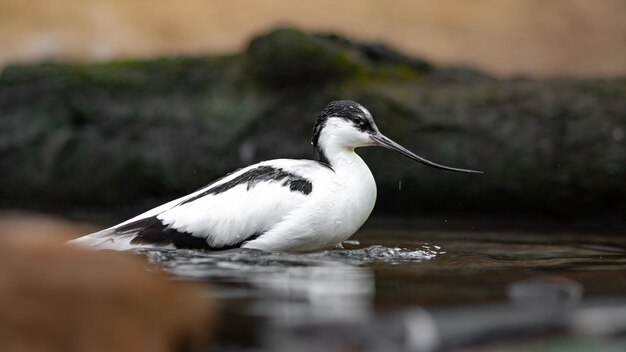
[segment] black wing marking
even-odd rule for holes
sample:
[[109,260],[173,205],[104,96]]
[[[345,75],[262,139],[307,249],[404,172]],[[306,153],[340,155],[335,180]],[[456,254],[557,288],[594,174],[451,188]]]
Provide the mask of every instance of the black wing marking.
[[312,182],[306,178],[280,168],[265,165],[251,169],[226,182],[213,187],[209,187],[209,189],[181,202],[179,205],[185,204],[211,194],[219,194],[227,191],[241,184],[247,184],[248,191],[258,183],[266,181],[282,182],[282,186],[289,186],[290,191],[299,192],[305,195],[309,195],[312,191]]
[[163,224],[156,216],[135,221],[115,229],[116,234],[122,234],[135,232],[136,236],[131,240],[130,244],[150,244],[163,246],[172,244],[177,249],[223,250],[239,248],[247,242],[255,239],[262,235],[261,233],[254,233],[237,243],[221,246],[210,246],[204,237],[197,237],[187,232],[182,232]]

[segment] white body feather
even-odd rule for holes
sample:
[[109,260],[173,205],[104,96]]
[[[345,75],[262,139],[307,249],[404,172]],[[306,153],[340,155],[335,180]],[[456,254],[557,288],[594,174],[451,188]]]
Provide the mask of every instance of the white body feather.
[[[376,199],[376,187],[372,174],[361,158],[352,151],[346,150],[342,156],[349,164],[333,169],[314,161],[281,159],[262,162],[237,171],[204,188],[155,208],[108,229],[79,238],[71,243],[93,247],[120,250],[155,246],[148,244],[131,244],[135,234],[119,235],[115,229],[135,221],[155,216],[164,224],[178,231],[190,233],[195,237],[206,238],[209,245],[218,247],[239,242],[252,234],[263,233],[260,237],[244,243],[241,247],[272,251],[311,251],[330,247],[350,237],[365,222],[372,210]],[[271,166],[308,178],[312,183],[312,191],[308,195],[290,190],[280,182],[262,181],[249,188],[245,184],[240,184],[222,193],[206,195],[188,203],[180,204],[210,188],[227,182],[246,172],[260,166]]]

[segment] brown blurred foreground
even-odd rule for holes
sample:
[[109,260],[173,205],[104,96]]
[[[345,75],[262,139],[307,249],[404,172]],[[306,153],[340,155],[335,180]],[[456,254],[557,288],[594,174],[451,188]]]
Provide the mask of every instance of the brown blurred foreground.
[[[41,216],[34,216],[2,214],[0,218],[2,229],[0,239],[0,308],[0,351],[196,351],[205,347],[214,325],[214,307],[202,294],[207,289],[169,280],[165,274],[147,271],[147,264],[138,256],[103,251],[95,252],[74,248],[60,243],[69,234],[82,232],[86,225],[72,226],[70,222]],[[27,228],[35,232],[26,237]]]
[[98,230],[96,226],[86,223],[80,223],[68,220],[58,216],[39,214],[17,211],[0,211],[0,240],[4,241],[8,240],[17,241],[21,244],[30,243],[40,243],[43,241],[50,243],[61,244],[67,241]]

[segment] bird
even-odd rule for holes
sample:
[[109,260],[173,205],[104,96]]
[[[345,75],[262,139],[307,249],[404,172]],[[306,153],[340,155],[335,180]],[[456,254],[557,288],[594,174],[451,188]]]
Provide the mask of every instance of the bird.
[[360,104],[351,100],[331,101],[316,119],[311,142],[316,156],[315,160],[278,159],[260,162],[237,170],[194,192],[156,207],[121,223],[98,232],[84,236],[69,242],[76,245],[100,249],[126,250],[144,248],[186,249],[215,251],[243,248],[274,252],[309,252],[333,248],[353,235],[366,221],[374,208],[377,192],[375,180],[368,166],[354,150],[359,147],[382,146],[428,166],[448,171],[468,173],[483,173],[479,171],[444,166],[420,157],[384,135],[379,130],[370,112]]

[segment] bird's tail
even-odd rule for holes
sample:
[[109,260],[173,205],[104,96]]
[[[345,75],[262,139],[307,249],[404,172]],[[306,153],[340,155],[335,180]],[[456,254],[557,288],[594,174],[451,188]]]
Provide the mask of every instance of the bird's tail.
[[130,232],[120,233],[114,228],[109,228],[94,233],[83,236],[73,240],[68,241],[67,244],[84,248],[99,249],[108,249],[121,251],[136,248],[136,245],[131,244],[131,240],[135,237],[135,233]]

